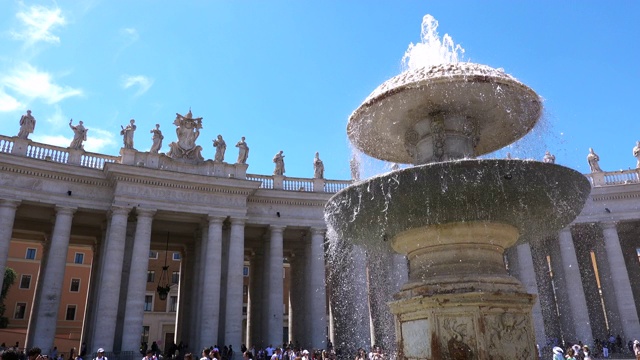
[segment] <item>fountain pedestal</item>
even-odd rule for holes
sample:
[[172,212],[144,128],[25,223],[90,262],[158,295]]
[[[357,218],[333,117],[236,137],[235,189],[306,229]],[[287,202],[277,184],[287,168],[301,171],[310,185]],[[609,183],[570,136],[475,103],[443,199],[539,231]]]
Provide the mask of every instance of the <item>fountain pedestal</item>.
[[400,359],[535,359],[535,337],[531,317],[535,296],[526,293],[519,281],[507,274],[503,262],[504,249],[515,243],[519,235],[517,228],[507,224],[477,221],[473,222],[458,222],[414,228],[398,234],[391,242],[395,251],[406,254],[409,260],[410,280],[396,296],[397,300],[389,304],[392,312],[396,318],[396,331]]

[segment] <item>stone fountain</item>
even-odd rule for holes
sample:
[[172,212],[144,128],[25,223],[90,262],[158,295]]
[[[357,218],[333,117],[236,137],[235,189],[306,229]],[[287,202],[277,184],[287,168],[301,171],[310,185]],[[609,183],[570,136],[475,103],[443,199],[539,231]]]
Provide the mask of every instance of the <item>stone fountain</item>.
[[406,255],[409,261],[409,279],[389,305],[395,320],[398,359],[536,359],[537,353],[531,314],[536,295],[527,294],[520,282],[507,273],[503,258],[504,250],[519,242],[532,241],[553,234],[570,223],[579,214],[590,191],[590,184],[582,174],[566,167],[548,163],[507,159],[475,159],[510,144],[527,134],[539,120],[542,112],[541,100],[534,91],[502,70],[478,64],[461,62],[436,65],[406,71],[380,85],[350,117],[347,129],[349,138],[358,149],[375,158],[397,163],[409,163],[416,166],[391,172],[356,183],[335,195],[328,203],[325,210],[327,222],[338,238],[363,247],[390,246],[394,251]]

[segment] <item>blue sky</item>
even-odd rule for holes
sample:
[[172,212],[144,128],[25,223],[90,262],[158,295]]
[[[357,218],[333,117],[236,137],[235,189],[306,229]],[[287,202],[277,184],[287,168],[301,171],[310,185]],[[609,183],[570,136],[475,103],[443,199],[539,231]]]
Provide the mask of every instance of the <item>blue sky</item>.
[[636,167],[631,150],[640,136],[639,118],[633,104],[639,99],[640,1],[597,2],[593,1],[302,1],[45,1],[37,2],[0,0],[0,135],[17,135],[20,115],[30,108],[38,122],[31,139],[67,147],[72,137],[68,119],[82,120],[89,130],[86,150],[116,155],[123,143],[118,130],[132,118],[136,120],[135,148],[146,152],[152,144],[150,131],[158,122],[165,136],[162,153],[175,138],[175,112],[185,114],[191,106],[194,116],[204,116],[203,129],[197,144],[204,146],[204,158],[213,158],[212,138],[221,133],[228,145],[226,159],[231,162],[238,155],[233,145],[244,135],[250,148],[248,173],[272,174],[272,156],[283,149],[288,177],[312,177],[314,152],[319,151],[329,179],[348,179],[351,148],[345,132],[348,116],[379,84],[401,72],[401,59],[409,44],[419,42],[423,15],[432,14],[439,22],[439,34],[447,33],[465,49],[465,60],[502,68],[535,90],[544,99],[545,115],[539,130],[520,143],[493,155],[502,158],[507,150],[517,157],[542,158],[546,149],[555,154],[559,163],[587,173],[586,155],[590,146],[600,155],[602,169],[609,171]]

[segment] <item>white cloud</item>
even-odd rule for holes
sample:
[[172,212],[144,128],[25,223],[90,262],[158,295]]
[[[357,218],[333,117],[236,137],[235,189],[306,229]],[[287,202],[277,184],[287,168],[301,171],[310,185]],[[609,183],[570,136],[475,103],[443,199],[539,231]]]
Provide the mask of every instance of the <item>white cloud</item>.
[[20,11],[15,15],[22,22],[20,31],[12,31],[12,36],[17,39],[25,41],[29,46],[41,41],[51,43],[60,43],[60,38],[52,33],[54,28],[66,25],[66,21],[62,14],[61,9],[57,7],[53,8],[49,8],[38,5],[34,5],[29,7],[26,11]]
[[23,103],[22,105],[17,99],[10,95],[5,92],[3,88],[0,88],[0,112],[11,112],[23,107]]
[[138,87],[138,89],[134,95],[135,96],[139,96],[145,93],[153,84],[154,80],[150,78],[140,75],[133,76],[124,76],[122,83],[123,88],[127,89],[133,87]]
[[138,31],[134,28],[123,28],[122,30],[121,28],[121,33],[128,41],[128,45],[129,45],[135,42],[139,39],[139,35]]
[[39,98],[49,104],[54,104],[68,97],[79,96],[83,95],[83,90],[65,86],[61,86],[54,83],[52,77],[49,73],[40,71],[28,63],[25,63],[16,68],[9,74],[2,77],[1,79],[5,86],[17,93],[28,98]]
[[55,106],[54,104],[54,110],[53,114],[50,115],[44,119],[45,121],[46,122],[51,124],[56,128],[67,125],[69,120],[63,112],[60,106],[56,104]]

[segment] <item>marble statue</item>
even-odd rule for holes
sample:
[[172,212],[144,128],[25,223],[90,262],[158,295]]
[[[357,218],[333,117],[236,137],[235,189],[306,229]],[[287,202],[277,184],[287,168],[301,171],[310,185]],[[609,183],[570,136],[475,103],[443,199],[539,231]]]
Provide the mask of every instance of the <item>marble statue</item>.
[[153,153],[157,154],[162,146],[162,141],[164,138],[160,129],[159,130],[160,125],[156,124],[154,129],[150,130],[150,134],[151,132],[153,134],[152,139],[153,143],[149,153]]
[[237,163],[240,164],[246,164],[249,152],[249,148],[245,141],[245,137],[243,136],[240,141],[239,140],[235,146],[238,147],[238,154]]
[[134,140],[133,142],[134,133],[137,127],[135,124],[135,120],[131,119],[129,124],[125,127],[121,126],[121,130],[120,135],[124,136],[123,137],[124,147],[126,149],[134,149]]
[[589,153],[587,157],[587,160],[590,167],[591,173],[600,172],[604,171],[599,167],[599,157],[594,151],[592,148],[589,148]]
[[391,166],[391,171],[395,171],[400,169],[400,167],[398,163],[393,163]]
[[74,132],[74,136],[72,141],[69,147],[72,149],[81,150],[83,149],[83,142],[87,140],[87,134],[88,130],[83,125],[83,121],[79,121],[77,126],[72,125],[72,119],[70,119],[69,126],[72,130]]
[[285,171],[284,157],[283,152],[281,149],[273,158],[273,162],[275,163],[275,168],[273,174],[276,175],[284,175]]
[[35,118],[31,114],[31,110],[27,110],[26,114],[21,116],[20,123],[20,130],[17,136],[22,139],[28,139],[29,134],[33,133],[35,128],[36,122]]
[[640,168],[640,141],[637,141],[635,146],[633,149],[633,155],[637,160],[636,168]]
[[315,152],[315,157],[313,162],[314,170],[314,178],[316,178],[320,179],[324,178],[324,166],[322,161],[319,157],[319,152]]
[[555,164],[555,160],[556,160],[555,156],[548,151],[546,151],[544,157],[543,156],[543,161],[544,163],[548,163]]
[[191,110],[189,108],[189,112],[184,116],[176,112],[176,117],[173,124],[177,127],[176,132],[178,138],[178,142],[173,142],[169,145],[170,150],[166,155],[172,158],[190,162],[197,162],[205,160],[201,155],[202,147],[195,144],[200,134],[200,129],[202,129],[202,117],[193,118]]
[[355,156],[351,158],[350,163],[351,179],[355,181],[359,181],[360,179],[360,165],[358,161]]
[[222,162],[224,161],[224,157],[226,150],[226,143],[221,135],[219,135],[216,137],[218,138],[213,140],[213,145],[216,149],[215,154],[214,161],[218,162]]

